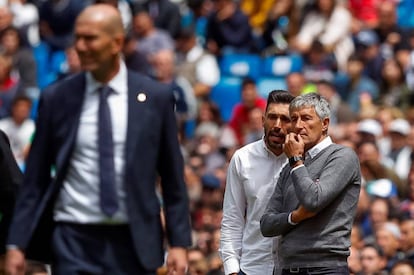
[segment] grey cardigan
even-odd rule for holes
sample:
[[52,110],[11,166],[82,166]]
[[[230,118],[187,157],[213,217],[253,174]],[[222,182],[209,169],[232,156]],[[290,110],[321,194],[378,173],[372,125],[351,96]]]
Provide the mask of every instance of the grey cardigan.
[[[352,149],[338,144],[331,144],[311,159],[305,159],[305,166],[300,167],[292,172],[290,166],[286,165],[283,170],[260,223],[262,234],[266,237],[277,236],[281,235],[279,249],[280,266],[284,268],[299,267],[327,267],[347,265],[347,257],[349,253],[351,227],[354,219],[361,183],[360,167],[358,158]],[[288,223],[288,214],[302,204],[308,211],[317,212],[315,216],[295,225]]]

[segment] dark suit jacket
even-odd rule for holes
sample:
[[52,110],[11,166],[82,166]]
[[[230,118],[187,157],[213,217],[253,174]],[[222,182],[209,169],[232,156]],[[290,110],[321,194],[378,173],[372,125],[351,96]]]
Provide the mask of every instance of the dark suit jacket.
[[[183,161],[178,142],[174,109],[174,98],[172,93],[167,87],[131,71],[128,71],[128,121],[125,151],[125,186],[127,197],[126,202],[132,236],[138,259],[146,269],[153,270],[163,264],[163,247],[165,243],[163,239],[165,233],[170,245],[188,247],[191,243],[187,192],[183,178]],[[39,101],[37,127],[27,164],[24,183],[19,195],[8,241],[9,244],[14,244],[25,251],[28,258],[46,261],[50,259],[50,240],[53,227],[52,214],[55,200],[62,185],[74,145],[85,91],[85,74],[78,74],[51,85],[43,92]],[[160,219],[160,204],[155,192],[155,184],[158,174],[162,179],[163,201],[166,220],[166,231],[164,234]],[[136,97],[141,93],[146,94],[146,100],[142,102]],[[51,167],[56,172],[51,177]]]
[[17,164],[11,150],[8,138],[4,132],[0,130],[0,254],[3,254],[5,251],[5,243],[15,201],[16,191],[21,182],[23,177],[22,173]]

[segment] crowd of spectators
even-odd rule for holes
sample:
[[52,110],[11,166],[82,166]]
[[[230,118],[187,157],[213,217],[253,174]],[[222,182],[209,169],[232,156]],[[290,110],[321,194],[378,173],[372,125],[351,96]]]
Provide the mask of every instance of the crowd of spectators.
[[98,2],[114,5],[120,10],[127,34],[124,55],[127,66],[171,86],[177,99],[176,112],[185,163],[185,174],[190,198],[193,230],[193,246],[189,252],[189,274],[222,274],[222,264],[218,253],[222,207],[227,165],[235,149],[262,137],[261,119],[266,101],[254,78],[246,77],[240,81],[240,102],[233,106],[232,117],[225,119],[217,102],[212,101],[211,93],[221,80],[221,61],[226,55],[245,54],[265,57],[299,55],[303,62],[301,69],[289,73],[283,80],[286,89],[294,95],[315,91],[327,98],[332,108],[330,137],[336,142],[351,146],[359,155],[364,182],[352,236],[351,254],[349,264],[353,274],[397,274],[397,269],[410,269],[414,275],[414,19],[413,0],[261,0],[49,0],[0,0],[0,127],[9,135],[13,151],[22,170],[35,127],[37,99],[43,88],[52,82],[79,71],[80,65],[72,44],[74,19],[85,6]]

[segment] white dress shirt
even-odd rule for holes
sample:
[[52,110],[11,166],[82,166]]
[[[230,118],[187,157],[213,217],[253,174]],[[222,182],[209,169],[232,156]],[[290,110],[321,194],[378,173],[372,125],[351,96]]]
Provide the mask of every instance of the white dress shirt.
[[258,141],[251,143],[237,150],[234,154],[229,164],[223,206],[223,217],[221,227],[221,231],[220,254],[222,258],[226,275],[232,273],[238,273],[240,269],[247,274],[252,275],[260,275],[273,274],[274,265],[278,263],[277,250],[277,238],[266,238],[262,236],[260,229],[260,220],[277,183],[282,167],[288,162],[285,154],[277,156],[267,149],[263,139]]
[[217,62],[216,57],[211,54],[203,54],[204,50],[201,46],[197,45],[188,52],[186,56],[186,60],[191,63],[198,60],[196,68],[196,77],[199,82],[209,86],[214,86],[219,82],[220,76],[220,71],[219,66]]
[[111,111],[112,127],[114,146],[114,155],[116,184],[119,206],[118,211],[110,218],[104,215],[100,209],[99,196],[99,189],[98,142],[98,113],[99,97],[97,89],[102,85],[92,78],[91,74],[87,73],[86,78],[86,91],[81,112],[78,131],[73,153],[69,163],[68,171],[55,206],[54,213],[54,220],[59,221],[78,223],[126,223],[128,220],[125,204],[124,176],[125,156],[125,147],[127,123],[128,90],[127,83],[127,70],[125,64],[122,63],[119,73],[107,84],[115,91],[108,96],[108,103]]
[[8,137],[10,142],[11,149],[13,153],[17,163],[22,170],[24,170],[25,162],[26,158],[25,153],[26,148],[31,145],[31,139],[33,134],[35,130],[35,124],[33,120],[28,118],[23,123],[19,125],[15,123],[15,122],[11,117],[7,117],[0,120],[0,129],[4,131]]

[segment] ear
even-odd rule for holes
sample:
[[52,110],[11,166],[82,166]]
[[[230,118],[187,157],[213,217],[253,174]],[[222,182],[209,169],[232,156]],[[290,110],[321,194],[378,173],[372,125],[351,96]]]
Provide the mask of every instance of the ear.
[[327,132],[328,130],[329,125],[330,121],[330,119],[331,118],[327,117],[323,119],[322,122],[322,128],[323,132]]
[[265,125],[265,121],[266,117],[265,119],[266,114],[264,113],[262,116],[262,125],[263,129]]
[[124,45],[125,41],[125,37],[123,35],[119,34],[115,34],[113,40],[113,51],[116,53],[122,52]]

